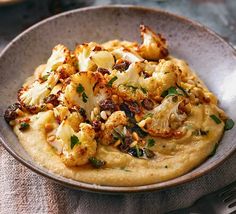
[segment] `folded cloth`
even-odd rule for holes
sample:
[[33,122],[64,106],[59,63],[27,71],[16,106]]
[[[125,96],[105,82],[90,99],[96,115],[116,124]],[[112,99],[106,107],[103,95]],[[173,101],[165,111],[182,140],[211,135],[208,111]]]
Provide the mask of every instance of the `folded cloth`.
[[1,171],[0,176],[0,213],[3,214],[32,214],[57,213],[61,214],[70,213],[95,214],[116,213],[116,214],[123,213],[146,213],[164,213],[171,210],[191,205],[195,200],[203,195],[216,190],[236,180],[236,156],[235,154],[219,167],[207,174],[191,182],[166,190],[141,194],[126,194],[114,195],[91,193],[70,189],[55,183],[33,172],[18,162],[0,145],[0,167]]

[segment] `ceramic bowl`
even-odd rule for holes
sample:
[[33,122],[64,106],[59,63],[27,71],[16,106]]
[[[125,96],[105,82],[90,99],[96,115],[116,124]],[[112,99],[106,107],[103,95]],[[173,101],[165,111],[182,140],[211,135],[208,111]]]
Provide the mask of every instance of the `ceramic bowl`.
[[[215,93],[219,99],[221,107],[236,121],[236,114],[235,110],[236,102],[236,53],[234,49],[216,34],[202,25],[179,16],[159,10],[132,6],[106,6],[98,7],[86,8],[70,11],[45,20],[33,26],[18,36],[5,48],[0,57],[0,93],[1,97],[0,108],[2,114],[8,105],[15,102],[17,90],[20,88],[26,77],[30,76],[36,66],[46,61],[49,56],[52,49],[56,44],[61,43],[72,49],[78,43],[93,41],[100,42],[106,41],[111,39],[140,40],[139,29],[139,24],[145,24],[166,37],[169,45],[170,53],[177,57],[185,59],[207,85],[211,91]],[[34,171],[55,181],[64,185],[79,189],[100,192],[108,192],[112,193],[123,192],[137,192],[155,190],[171,187],[189,181],[202,175],[220,164],[236,150],[236,138],[235,129],[225,133],[217,150],[215,155],[190,172],[180,177],[164,182],[141,186],[129,187],[123,187],[103,186],[85,183],[69,179],[50,172],[33,161],[29,155],[24,150],[9,126],[8,126],[3,117],[0,117],[0,138],[4,147],[19,161]]]

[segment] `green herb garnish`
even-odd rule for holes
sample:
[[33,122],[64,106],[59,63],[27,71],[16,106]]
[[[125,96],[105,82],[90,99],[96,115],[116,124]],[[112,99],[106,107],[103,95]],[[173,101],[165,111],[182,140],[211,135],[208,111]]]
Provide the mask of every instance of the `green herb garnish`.
[[192,134],[192,135],[197,136],[206,136],[209,132],[210,131],[205,131],[201,129],[197,129],[193,131]]
[[107,86],[112,87],[112,85],[114,82],[115,81],[119,78],[115,76],[107,83]]
[[106,162],[102,160],[100,160],[94,157],[90,157],[89,160],[92,166],[96,168],[100,168],[106,164]]
[[40,78],[44,81],[46,81],[48,79],[49,75],[50,74],[48,74],[43,76]]
[[84,103],[86,103],[88,98],[88,97],[84,91],[82,94],[82,99]]
[[155,155],[155,153],[151,150],[147,148],[145,148],[144,150],[144,154],[145,153],[147,158],[153,158]]
[[178,85],[177,86],[183,93],[186,97],[189,97],[189,95],[186,91],[185,89]]
[[143,93],[146,94],[147,93],[147,89],[146,89],[142,87],[140,88]]
[[79,84],[76,89],[77,92],[80,93],[84,92],[85,89],[84,88],[82,85],[83,84]]
[[209,156],[211,157],[214,156],[218,147],[218,144],[215,144],[213,149]]
[[137,156],[139,159],[141,155],[142,157],[142,153],[137,145],[135,147]]
[[148,139],[147,142],[147,144],[148,142],[147,147],[151,147],[155,145],[155,140],[153,139]]
[[78,137],[76,135],[72,135],[71,138],[71,149],[73,149],[73,148],[76,144],[80,144]]
[[220,124],[221,122],[221,120],[215,115],[210,115],[211,119],[215,121],[216,124]]
[[234,121],[231,119],[227,119],[225,122],[224,130],[227,130],[225,131],[232,129],[234,125]]
[[21,123],[20,124],[19,130],[24,131],[28,129],[29,127],[29,123],[23,122]]

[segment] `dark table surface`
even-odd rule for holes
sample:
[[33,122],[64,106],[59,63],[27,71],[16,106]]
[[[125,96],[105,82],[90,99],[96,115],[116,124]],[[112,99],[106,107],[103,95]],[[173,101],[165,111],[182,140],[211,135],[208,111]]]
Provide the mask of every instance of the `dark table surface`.
[[[208,193],[228,184],[236,179],[236,155],[232,156],[223,164],[216,169],[204,176],[186,184],[165,191],[140,195],[125,195],[115,196],[99,195],[72,190],[53,183],[50,181],[30,171],[15,160],[0,146],[0,213],[104,213],[160,213],[189,205],[202,195]],[[85,1],[73,0],[64,1],[56,0],[29,0],[15,5],[5,6],[0,6],[0,52],[8,42],[21,32],[33,24],[45,18],[61,12],[80,7],[107,4],[132,4],[160,8],[181,15],[188,17],[201,23],[209,27],[222,36],[227,41],[236,47],[236,0],[156,0],[145,1],[137,0],[133,1],[117,0],[89,0]],[[19,199],[19,192],[24,192],[24,197]]]

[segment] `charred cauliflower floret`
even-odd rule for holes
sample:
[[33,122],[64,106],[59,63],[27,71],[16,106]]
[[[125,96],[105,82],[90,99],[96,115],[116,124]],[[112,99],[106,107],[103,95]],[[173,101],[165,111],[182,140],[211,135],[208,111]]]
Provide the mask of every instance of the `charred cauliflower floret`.
[[122,111],[117,111],[113,113],[112,113],[110,117],[109,117],[105,123],[105,127],[99,138],[99,140],[102,144],[107,145],[111,144],[113,141],[113,136],[112,134],[115,128],[121,126],[123,126],[127,125],[127,118],[124,112]]
[[55,145],[55,147],[60,148],[61,148],[61,158],[65,165],[70,166],[79,166],[88,163],[89,159],[95,155],[97,147],[97,144],[95,139],[95,133],[91,125],[85,123],[81,123],[79,126],[80,131],[76,132],[75,132],[71,126],[69,124],[67,120],[64,120],[57,129],[56,134],[56,138],[54,142],[51,142],[51,145]]
[[59,44],[53,48],[52,54],[48,60],[44,70],[41,75],[41,78],[44,78],[48,76],[51,72],[55,72],[57,69],[59,67],[64,64],[68,64],[68,66],[61,67],[59,71],[63,72],[62,73],[62,76],[66,74],[70,75],[73,73],[75,73],[75,69],[70,67],[73,65],[74,61],[70,54],[70,52],[68,48],[63,45]]
[[35,76],[39,77],[34,82],[30,84],[26,84],[19,90],[18,95],[18,99],[22,105],[32,113],[40,111],[41,107],[45,102],[45,100],[49,95],[57,83],[60,78],[65,78],[75,73],[75,69],[73,66],[73,61],[70,55],[70,51],[66,47],[62,45],[58,45],[54,47],[54,48],[50,57],[47,62],[48,63],[37,70],[39,70]]
[[111,75],[108,76],[110,84],[112,81],[112,86],[118,95],[126,99],[129,99],[134,100],[132,99],[140,100],[144,99],[147,95],[147,93],[144,82],[143,83],[144,77],[141,76],[142,67],[140,63],[132,63],[126,71],[122,72],[114,70]]
[[104,100],[105,99],[110,96],[110,89],[106,86],[106,82],[103,76],[99,72],[95,72],[87,71],[89,72],[84,72],[76,73],[75,75],[71,76],[71,80],[70,84],[66,87],[64,97],[64,102],[70,107],[76,106],[85,110],[88,118],[90,118],[90,114],[94,107],[98,106],[100,101]]
[[53,73],[48,77],[47,81],[43,82],[43,83],[37,80],[31,85],[27,86],[23,86],[18,92],[18,99],[22,106],[23,106],[31,112],[38,112],[45,101],[45,99],[50,93],[52,89],[56,84],[59,78],[58,75],[54,75]]
[[109,52],[105,50],[103,50],[101,46],[94,42],[89,42],[91,43],[85,43],[81,45],[77,46],[77,47],[75,50],[75,56],[77,57],[78,61],[78,65],[79,71],[94,71],[98,68],[104,68],[110,70],[111,70],[114,64],[114,60],[113,55]]
[[159,97],[162,93],[162,92],[166,90],[172,86],[175,86],[178,81],[178,74],[177,76],[178,69],[173,62],[164,60],[160,60],[159,64],[156,67],[155,65],[155,70],[150,77],[144,79],[143,82],[144,85],[142,86],[144,87],[148,90],[149,94],[154,97]]
[[[157,137],[161,137],[165,138],[174,136],[178,137],[179,132],[175,130],[181,126],[182,122],[186,119],[187,115],[184,113],[180,113],[179,110],[179,106],[180,104],[183,100],[183,98],[179,96],[170,96],[166,98],[165,98],[161,104],[155,108],[150,112],[149,111],[150,116],[145,119],[140,121],[138,124],[143,130],[147,132],[152,136]],[[175,129],[173,129],[173,125],[170,123],[174,123],[174,127]]]
[[140,25],[141,36],[143,41],[142,46],[141,44],[138,48],[138,52],[144,59],[151,60],[158,60],[162,58],[164,58],[168,55],[168,51],[166,43],[166,40],[159,34],[157,34],[147,27],[143,25]]

